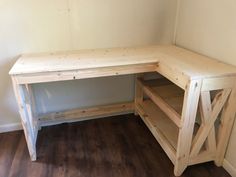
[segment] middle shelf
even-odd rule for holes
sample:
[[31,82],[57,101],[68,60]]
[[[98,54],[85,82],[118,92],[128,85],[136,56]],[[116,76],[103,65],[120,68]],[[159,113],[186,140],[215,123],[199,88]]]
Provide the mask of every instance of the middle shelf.
[[165,79],[157,79],[148,81],[140,80],[142,79],[138,80],[138,81],[144,93],[145,94],[171,119],[180,129],[181,127],[181,120],[182,108],[184,96],[184,90],[173,84],[167,80]]
[[[184,96],[184,90],[183,90],[169,81],[165,79],[158,79],[146,81],[139,79],[137,82],[142,89],[144,96],[143,100],[139,102],[136,106],[137,111],[145,123],[166,153],[171,160],[173,164],[175,164],[176,158],[176,153],[178,144],[178,140],[179,130],[181,127],[181,118]],[[196,125],[195,130],[199,127]]]

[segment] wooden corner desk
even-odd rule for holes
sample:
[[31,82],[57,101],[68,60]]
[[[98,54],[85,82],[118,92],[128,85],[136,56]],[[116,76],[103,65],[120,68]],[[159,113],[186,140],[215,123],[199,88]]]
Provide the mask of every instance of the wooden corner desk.
[[[215,60],[172,45],[162,45],[160,46],[153,46],[130,48],[123,48],[84,50],[69,52],[38,54],[22,55],[17,61],[9,73],[12,78],[14,90],[29,151],[30,156],[32,161],[36,160],[36,147],[37,133],[41,126],[63,122],[88,119],[121,112],[133,111],[141,117],[154,136],[175,166],[174,172],[176,176],[181,175],[188,165],[211,161],[215,161],[216,165],[221,166],[225,153],[230,135],[235,116],[236,106],[236,67]],[[31,84],[38,83],[82,79],[109,76],[124,75],[127,74],[137,74],[136,82],[134,103],[124,103],[84,109],[79,109],[39,116],[35,110],[34,103],[34,97],[32,91]],[[156,72],[164,77],[152,80],[146,80],[143,73]]]

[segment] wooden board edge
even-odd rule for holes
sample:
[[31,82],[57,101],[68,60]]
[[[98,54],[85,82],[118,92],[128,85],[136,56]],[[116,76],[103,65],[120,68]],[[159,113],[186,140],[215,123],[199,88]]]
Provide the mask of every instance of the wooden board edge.
[[122,66],[108,67],[97,68],[89,69],[78,70],[66,71],[45,72],[41,73],[25,74],[13,75],[12,77],[16,79],[19,84],[30,84],[46,82],[64,81],[68,80],[72,80],[85,79],[101,77],[114,76],[123,75],[134,74],[150,72],[154,72],[156,69],[158,65],[158,63],[149,63],[145,64],[127,65]]
[[190,157],[189,160],[188,165],[193,165],[207,162],[212,161],[216,160],[215,159],[215,153],[213,152],[206,151],[204,152],[203,152],[193,157]]
[[233,88],[234,87],[235,77],[216,77],[214,78],[209,78],[203,79],[203,81],[201,91],[206,91],[217,90],[229,88]]

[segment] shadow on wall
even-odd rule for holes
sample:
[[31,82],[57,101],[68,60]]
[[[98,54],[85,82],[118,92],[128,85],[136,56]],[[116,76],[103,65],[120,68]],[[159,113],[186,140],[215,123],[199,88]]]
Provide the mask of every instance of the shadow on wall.
[[134,92],[134,75],[121,75],[123,76],[105,77],[96,78],[88,79],[83,79],[74,81],[65,81],[53,82],[47,83],[33,84],[33,90],[35,94],[36,105],[37,113],[41,114],[66,110],[76,108],[88,107],[100,105],[104,105],[114,103],[128,102],[133,100]]
[[0,109],[0,125],[3,124],[8,124],[13,123],[20,122],[17,105],[16,102],[14,95],[11,79],[10,75],[8,74],[11,68],[19,56],[16,56],[12,58],[7,58],[1,59],[0,64]]

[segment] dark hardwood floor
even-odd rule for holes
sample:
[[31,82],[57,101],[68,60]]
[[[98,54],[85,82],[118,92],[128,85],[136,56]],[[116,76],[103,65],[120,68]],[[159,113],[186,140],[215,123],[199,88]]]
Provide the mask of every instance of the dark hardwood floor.
[[[68,124],[64,124],[43,128],[39,133],[37,144],[37,148],[38,158],[36,162],[31,162],[29,156],[24,136],[22,131],[0,134],[0,177],[174,177],[173,170],[173,165],[150,132],[146,127],[142,120],[132,115],[127,115],[87,121]],[[204,164],[192,166],[187,168],[182,177],[231,177],[223,168],[216,167],[213,163],[206,163]]]

